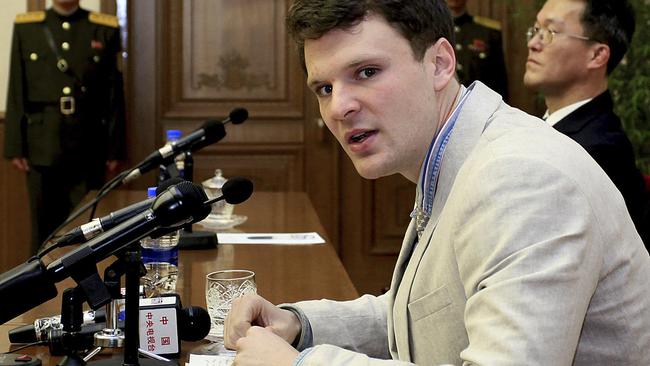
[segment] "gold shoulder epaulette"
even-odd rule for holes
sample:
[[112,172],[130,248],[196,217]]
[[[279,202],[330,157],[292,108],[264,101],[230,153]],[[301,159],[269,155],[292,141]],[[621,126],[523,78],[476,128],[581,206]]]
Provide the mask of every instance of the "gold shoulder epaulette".
[[474,16],[474,19],[475,23],[482,25],[489,28],[501,31],[501,23],[498,21],[488,18],[478,16]]
[[25,13],[17,14],[14,22],[17,24],[41,22],[45,20],[46,15],[45,11],[36,11],[32,12],[29,12]]
[[116,16],[100,13],[94,12],[90,12],[89,15],[89,21],[93,23],[111,27],[116,28],[120,27],[119,26],[118,20]]

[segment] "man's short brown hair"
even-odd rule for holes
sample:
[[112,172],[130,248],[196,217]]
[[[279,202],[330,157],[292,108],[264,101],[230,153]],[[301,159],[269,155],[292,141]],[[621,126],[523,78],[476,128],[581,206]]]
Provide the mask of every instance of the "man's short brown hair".
[[427,49],[441,38],[446,38],[450,43],[454,43],[454,37],[452,17],[446,4],[445,0],[295,0],[290,8],[286,21],[287,28],[296,43],[303,68],[305,68],[304,53],[304,43],[306,39],[317,39],[333,29],[348,29],[362,22],[367,15],[374,14],[381,16],[396,29],[409,41],[415,59],[421,62]]

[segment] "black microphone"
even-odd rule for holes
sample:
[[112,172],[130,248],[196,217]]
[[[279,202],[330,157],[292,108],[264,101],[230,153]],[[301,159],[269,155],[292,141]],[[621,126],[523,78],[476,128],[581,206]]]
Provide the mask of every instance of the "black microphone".
[[[200,139],[192,144],[192,151],[198,150],[202,148],[218,141],[225,136],[225,131],[223,128],[224,124],[230,123],[237,125],[243,123],[248,117],[248,111],[244,108],[235,108],[229,113],[229,117],[222,121],[214,120],[213,119],[206,121],[201,128],[211,132],[210,134],[206,133],[206,139]],[[222,130],[224,130],[224,136],[217,137]],[[192,135],[188,135],[184,140]],[[181,141],[178,141],[179,144]]]
[[[181,340],[190,341],[197,341],[203,339],[209,333],[211,326],[211,319],[206,309],[194,306],[187,308],[182,308],[179,294],[167,294],[161,297],[141,299],[139,305],[140,318],[139,337],[141,348],[149,352],[163,356],[176,358],[180,355],[181,347]],[[127,322],[129,314],[125,314]]]
[[[110,229],[130,218],[142,212],[151,207],[156,197],[154,197],[138,202],[116,211],[112,212],[104,217],[96,218],[87,223],[77,227],[69,231],[54,241],[54,245],[61,247],[85,242]],[[185,181],[180,178],[173,178],[161,182],[160,186],[157,191],[162,192],[169,187]]]
[[[39,258],[34,258],[0,275],[0,298],[9,299],[20,299],[20,301],[0,301],[0,325],[16,316],[55,297],[58,293],[55,283],[80,273],[86,273],[88,267],[95,264],[132,243],[143,238],[156,229],[180,225],[205,218],[210,212],[210,207],[204,203],[208,199],[201,186],[188,182],[183,182],[169,188],[157,196],[153,202],[152,207],[118,225],[52,262],[46,267]],[[25,289],[38,289],[34,291],[25,291]]]
[[191,306],[182,309],[179,313],[179,317],[178,330],[180,339],[184,341],[198,341],[204,339],[208,334],[211,328],[211,319],[206,309],[198,306]]
[[206,121],[200,128],[172,144],[166,145],[152,153],[136,166],[126,177],[122,179],[121,183],[125,184],[137,178],[147,171],[157,167],[166,159],[177,155],[181,152],[189,150],[194,151],[221,140],[226,134],[224,125],[228,123],[239,124],[245,121],[248,117],[248,111],[243,108],[235,108],[230,112],[228,117],[222,121],[212,120]]
[[[205,209],[208,210],[208,215],[211,208],[211,204],[218,201],[223,200],[231,204],[238,204],[247,200],[252,194],[254,187],[252,181],[243,177],[233,177],[226,181],[222,188],[222,195],[213,199],[204,202]],[[181,237],[181,242],[179,242],[180,249],[202,249],[213,248],[217,245],[216,240],[216,236],[213,232],[211,237],[214,237],[215,242],[210,242],[210,238],[193,242],[186,241],[182,244],[183,235]],[[156,229],[148,235],[154,239],[167,234],[175,230],[181,229],[184,225],[179,225]],[[203,220],[207,215],[196,218],[189,223],[191,225]]]
[[196,220],[203,220],[209,213],[211,208],[203,203],[208,199],[201,186],[186,181],[171,187],[164,191],[156,197],[150,209],[146,210],[111,229],[102,235],[92,239],[83,245],[50,263],[47,268],[48,273],[58,282],[70,276],[78,268],[87,266],[90,261],[94,264],[132,243],[143,238],[158,228],[174,228]]
[[48,275],[46,267],[40,259],[36,257],[32,257],[26,262],[15,267],[0,275],[0,298],[6,299],[6,301],[0,301],[0,324],[3,324],[14,317],[47,301],[56,297],[58,293],[54,280]]
[[[150,238],[155,239],[174,231],[179,230],[188,225],[194,224],[205,219],[211,210],[211,204],[224,199],[229,203],[234,204],[238,204],[245,201],[251,196],[253,189],[253,184],[249,179],[241,177],[234,177],[227,181],[222,188],[223,195],[214,199],[205,201],[203,209],[208,212],[205,216],[199,215],[191,221],[187,223],[159,228],[153,231],[149,235]],[[186,245],[180,248],[183,249],[204,249],[216,246],[216,243],[207,246],[206,243],[193,243],[190,245]],[[216,239],[216,235],[212,234]]]
[[243,177],[234,177],[227,180],[222,187],[222,196],[214,198],[205,202],[206,206],[224,199],[229,204],[238,204],[244,202],[251,196],[254,189],[253,181]]
[[48,331],[47,335],[39,340],[47,343],[49,349],[49,353],[54,356],[62,356],[66,354],[66,350],[71,348],[76,351],[81,351],[95,348],[95,339],[94,335],[104,329],[106,325],[105,323],[89,323],[87,324],[82,324],[80,330],[76,333],[74,337],[65,337],[63,328],[53,328]]

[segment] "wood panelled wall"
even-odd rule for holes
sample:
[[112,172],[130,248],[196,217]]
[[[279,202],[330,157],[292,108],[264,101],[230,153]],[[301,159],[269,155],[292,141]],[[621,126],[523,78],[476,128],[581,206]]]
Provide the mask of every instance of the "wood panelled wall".
[[[192,131],[209,118],[224,118],[233,107],[241,106],[249,109],[250,119],[242,125],[226,125],[226,138],[195,154],[195,181],[199,182],[213,175],[215,169],[220,167],[228,177],[240,175],[250,177],[258,190],[295,190],[308,192],[327,231],[359,292],[377,293],[389,283],[391,273],[412,208],[415,186],[398,176],[371,181],[361,179],[335,140],[320,121],[315,99],[306,88],[303,74],[282,23],[291,0],[162,0],[158,1],[127,1],[125,72],[128,117],[127,142],[130,167],[163,144],[164,130],[171,128]],[[470,13],[502,21],[511,99],[511,104],[533,113],[540,112],[532,94],[524,89],[521,83],[526,55],[525,31],[534,17],[533,0],[469,0]],[[4,160],[0,165],[0,191],[3,199],[0,203],[0,271],[26,259],[26,253],[20,253],[18,243],[28,243],[28,216],[24,181]],[[128,187],[143,190],[155,181],[152,173]],[[115,0],[102,0],[102,10],[115,14]],[[44,0],[27,0],[31,10],[44,8]]]
[[[0,272],[3,272],[25,261],[29,257],[30,237],[30,223],[25,175],[17,171],[7,159],[0,160]],[[0,151],[4,151],[4,118],[0,115]]]
[[[319,122],[313,98],[307,94],[302,71],[284,28],[284,20],[289,3],[285,0],[205,0],[169,1],[129,2],[128,90],[130,155],[134,163],[163,143],[164,130],[174,128],[188,132],[198,128],[206,119],[226,117],[232,108],[240,106],[248,109],[250,118],[241,125],[226,125],[227,136],[221,141],[203,149],[195,154],[195,181],[201,181],[213,175],[217,167],[228,177],[240,175],[253,179],[257,190],[289,190],[309,192],[321,219],[333,242],[338,245],[338,170],[340,155],[337,144]],[[137,188],[143,188],[144,183],[138,182]]]

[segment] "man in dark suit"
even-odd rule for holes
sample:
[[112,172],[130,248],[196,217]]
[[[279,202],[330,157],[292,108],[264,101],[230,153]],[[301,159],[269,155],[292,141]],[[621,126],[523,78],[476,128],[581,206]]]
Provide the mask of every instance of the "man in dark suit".
[[507,76],[502,46],[501,26],[498,21],[482,17],[472,16],[467,12],[467,0],[447,0],[447,4],[454,18],[455,46],[457,61],[457,74],[462,85],[468,86],[475,80],[481,81],[503,96],[506,101],[508,97],[508,87]]
[[580,1],[558,0],[548,0],[538,14],[535,24],[528,32],[528,44],[529,52],[524,79],[525,85],[543,93],[547,107],[545,120],[559,131],[567,135],[584,147],[609,176],[622,194],[630,214],[646,245],[650,244],[648,236],[648,224],[644,218],[644,211],[647,204],[643,179],[635,164],[634,153],[630,142],[622,128],[620,120],[614,112],[612,98],[608,90],[608,76],[624,56],[635,29],[634,11],[628,1],[604,1],[586,0]]
[[87,11],[79,7],[79,0],[55,0],[50,10],[20,14],[16,17],[12,41],[10,79],[7,100],[5,149],[4,154],[18,170],[26,172],[30,202],[32,225],[32,248],[34,253],[49,234],[66,219],[72,209],[90,189],[101,186],[107,170],[111,172],[117,170],[117,162],[124,158],[124,103],[122,78],[118,66],[120,35],[116,17]]

